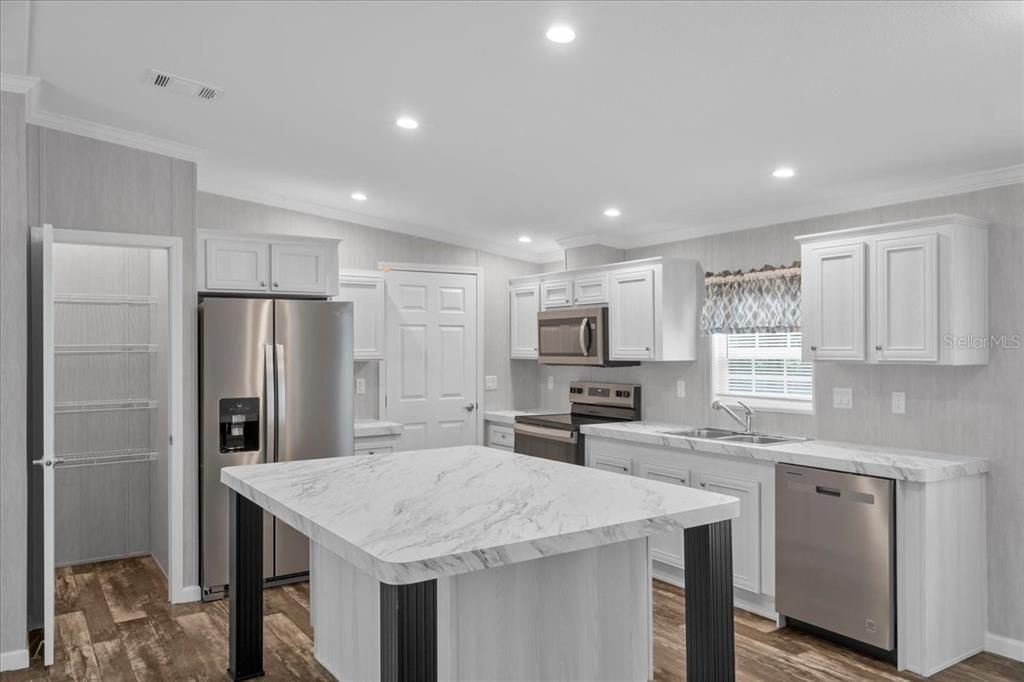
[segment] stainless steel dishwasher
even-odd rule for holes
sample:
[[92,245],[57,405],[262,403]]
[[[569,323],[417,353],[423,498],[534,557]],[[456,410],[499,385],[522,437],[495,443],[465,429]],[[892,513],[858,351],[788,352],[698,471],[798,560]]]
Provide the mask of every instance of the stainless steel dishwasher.
[[895,569],[894,484],[892,480],[778,463],[776,467],[776,610],[787,618],[868,646],[877,654],[888,657],[896,648],[895,595]]

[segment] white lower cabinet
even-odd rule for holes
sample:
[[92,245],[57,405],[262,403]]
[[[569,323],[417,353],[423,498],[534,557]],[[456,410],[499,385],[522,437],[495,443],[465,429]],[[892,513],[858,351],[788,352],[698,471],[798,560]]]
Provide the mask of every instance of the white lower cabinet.
[[[652,536],[649,540],[649,548],[652,559],[680,568],[684,566],[682,531],[656,536]],[[661,465],[649,463],[642,463],[637,465],[637,475],[652,480],[684,486],[690,486],[690,470],[668,465]]]
[[374,437],[354,438],[354,455],[380,455],[393,453],[398,450],[398,436],[374,436]]
[[486,436],[485,444],[489,447],[512,451],[514,447],[514,431],[512,426],[493,422],[487,422],[485,430]]
[[[770,617],[774,617],[774,464],[746,461],[709,454],[643,445],[588,436],[586,440],[586,460],[588,466],[621,473],[626,473],[670,484],[688,486],[735,497],[740,500],[740,516],[732,520],[733,580],[736,606]],[[684,568],[683,536],[682,532],[650,537],[649,545],[655,576],[678,583]]]
[[756,481],[702,472],[696,475],[697,485],[704,490],[740,498],[741,515],[732,522],[733,577],[734,586],[754,592],[761,592],[761,528],[760,484]]

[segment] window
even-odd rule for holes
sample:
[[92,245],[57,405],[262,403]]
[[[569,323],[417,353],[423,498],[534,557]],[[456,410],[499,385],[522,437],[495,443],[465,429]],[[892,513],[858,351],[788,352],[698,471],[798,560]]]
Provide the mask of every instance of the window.
[[712,384],[713,398],[729,405],[739,399],[756,409],[771,411],[811,413],[813,409],[813,363],[801,361],[801,332],[786,333],[712,334]]

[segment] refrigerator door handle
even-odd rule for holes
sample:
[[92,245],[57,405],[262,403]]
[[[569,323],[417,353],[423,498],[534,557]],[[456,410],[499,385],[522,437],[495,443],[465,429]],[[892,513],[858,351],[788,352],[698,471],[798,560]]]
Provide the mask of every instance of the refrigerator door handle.
[[277,418],[276,393],[274,375],[274,365],[275,361],[274,346],[267,343],[264,348],[265,362],[266,428],[266,442],[263,449],[265,462],[273,462],[276,458],[276,428]]
[[[275,344],[276,354],[276,390],[277,406],[276,408],[277,426],[283,431],[285,427],[287,416],[285,362],[284,354],[286,347],[282,344]],[[279,455],[275,446],[275,456],[273,461],[277,461]]]

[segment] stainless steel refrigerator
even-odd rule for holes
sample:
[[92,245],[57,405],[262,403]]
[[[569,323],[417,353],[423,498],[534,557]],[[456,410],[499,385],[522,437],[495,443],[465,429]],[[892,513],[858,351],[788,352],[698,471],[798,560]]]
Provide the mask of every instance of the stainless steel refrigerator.
[[[352,455],[353,451],[353,303],[316,300],[206,298],[199,304],[200,412],[200,577],[204,600],[222,597],[228,582],[229,491],[220,481],[221,469],[228,466]],[[264,525],[264,578],[269,582],[280,582],[303,577],[309,570],[308,542],[304,536],[267,513]]]

